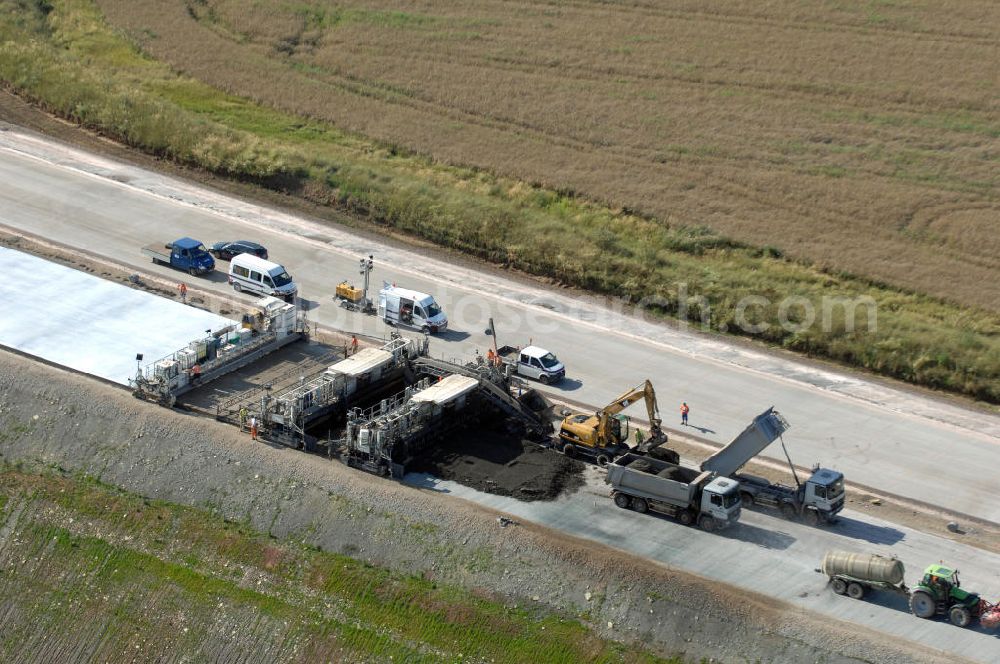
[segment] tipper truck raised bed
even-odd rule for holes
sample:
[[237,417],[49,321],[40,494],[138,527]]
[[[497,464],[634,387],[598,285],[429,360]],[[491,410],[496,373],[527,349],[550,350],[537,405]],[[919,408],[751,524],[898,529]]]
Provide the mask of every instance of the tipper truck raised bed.
[[907,597],[911,612],[919,618],[930,618],[938,615],[945,616],[954,624],[961,627],[968,626],[975,617],[986,628],[996,627],[1000,622],[1000,607],[981,598],[978,594],[961,589],[957,571],[942,564],[934,564],[927,567],[921,579],[912,590],[904,584],[905,568],[900,560],[875,554],[867,554],[838,551],[830,551],[825,554],[820,571],[828,577],[832,589],[836,594],[845,595],[855,599],[861,599],[870,591],[875,589],[893,592]]
[[618,507],[643,513],[653,510],[676,518],[685,525],[696,523],[706,531],[726,527],[738,521],[740,516],[739,482],[707,471],[698,471],[652,457],[628,453],[609,464],[605,481],[612,486],[611,496]]
[[801,517],[806,522],[815,525],[821,522],[831,522],[843,508],[845,500],[844,477],[842,473],[824,468],[814,467],[811,475],[804,483],[800,482],[782,441],[782,446],[796,483],[795,487],[772,483],[763,478],[738,473],[739,469],[763,450],[789,428],[787,421],[772,407],[754,419],[749,426],[728,444],[703,462],[701,468],[739,481],[744,506],[757,505],[778,510],[787,518]]
[[177,269],[187,271],[193,276],[212,272],[215,268],[215,261],[204,245],[200,242],[191,238],[185,237],[170,243],[161,244],[153,243],[142,248],[141,252],[152,259],[154,263],[169,265]]

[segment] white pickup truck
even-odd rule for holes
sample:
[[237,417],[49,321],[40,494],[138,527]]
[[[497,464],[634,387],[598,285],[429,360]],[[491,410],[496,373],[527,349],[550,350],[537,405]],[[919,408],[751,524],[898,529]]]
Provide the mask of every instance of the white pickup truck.
[[553,353],[541,347],[530,345],[524,348],[519,348],[511,346],[503,346],[498,349],[498,355],[503,364],[509,364],[517,374],[527,378],[535,379],[544,384],[550,384],[557,383],[565,377],[565,367]]

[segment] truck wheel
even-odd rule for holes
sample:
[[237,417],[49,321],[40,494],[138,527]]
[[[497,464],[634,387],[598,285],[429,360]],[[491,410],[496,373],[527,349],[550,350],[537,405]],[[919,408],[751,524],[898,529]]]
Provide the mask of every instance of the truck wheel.
[[754,506],[754,500],[753,495],[748,492],[741,492],[741,501],[744,506],[749,507]]
[[597,456],[596,461],[598,465],[603,468],[607,466],[609,462],[608,456],[603,454]]
[[566,457],[571,458],[575,458],[576,454],[576,450],[573,444],[567,443],[562,447],[562,452]]
[[845,595],[847,591],[847,583],[843,579],[837,578],[833,578],[831,582],[831,586],[834,593],[840,595]]
[[920,618],[930,618],[935,615],[936,609],[935,601],[928,592],[918,590],[913,593],[910,598],[910,608],[913,615]]
[[188,269],[188,271],[191,276],[197,276],[198,272],[199,271],[195,268],[193,267]]
[[234,282],[234,289],[237,293],[241,293],[243,289],[241,284],[238,282]]
[[539,378],[539,382],[544,385],[548,385],[550,381],[550,379],[547,374],[542,374]]
[[783,503],[780,509],[783,517],[789,520],[795,520],[797,516],[797,512],[795,508],[792,504],[788,503]]
[[951,606],[949,613],[949,619],[952,624],[961,627],[965,627],[969,625],[971,621],[971,613],[967,607],[959,605]]
[[624,509],[628,509],[630,505],[630,497],[623,493],[616,493],[614,497],[614,501],[616,505],[620,508]]
[[644,514],[648,512],[648,504],[646,500],[642,498],[637,498],[632,499],[632,506],[635,511],[639,513]]
[[814,526],[818,526],[820,522],[820,518],[819,514],[816,510],[808,509],[803,512],[803,519],[807,525]]
[[716,522],[714,518],[710,515],[703,515],[699,520],[699,527],[707,532],[715,531]]
[[681,524],[687,526],[691,525],[694,521],[694,513],[690,509],[686,509],[679,512],[678,519]]
[[847,594],[850,598],[854,599],[859,600],[863,598],[865,594],[865,587],[861,584],[854,582],[850,582],[847,587]]

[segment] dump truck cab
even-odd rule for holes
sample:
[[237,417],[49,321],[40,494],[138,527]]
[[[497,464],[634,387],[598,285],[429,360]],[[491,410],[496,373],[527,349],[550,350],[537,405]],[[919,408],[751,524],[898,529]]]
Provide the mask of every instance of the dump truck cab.
[[706,484],[703,490],[701,500],[701,513],[709,515],[719,523],[722,527],[726,527],[739,521],[741,513],[741,499],[738,482],[730,478],[716,477]]
[[816,466],[813,468],[813,472],[803,485],[802,505],[814,508],[828,520],[838,513],[843,509],[845,501],[844,473]]

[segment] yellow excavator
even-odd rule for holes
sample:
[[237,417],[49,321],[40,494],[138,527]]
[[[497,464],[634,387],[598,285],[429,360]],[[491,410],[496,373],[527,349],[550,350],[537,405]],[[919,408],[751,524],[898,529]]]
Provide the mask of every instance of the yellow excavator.
[[[567,456],[583,455],[594,458],[599,465],[605,465],[618,456],[627,452],[649,453],[658,448],[653,456],[670,458],[665,459],[676,463],[676,453],[660,447],[667,442],[667,436],[660,427],[661,423],[654,389],[650,381],[646,380],[643,384],[625,393],[593,415],[579,414],[570,415],[563,420],[558,436],[560,449]],[[634,448],[629,447],[629,419],[620,413],[640,399],[645,401],[650,424],[649,436]]]

